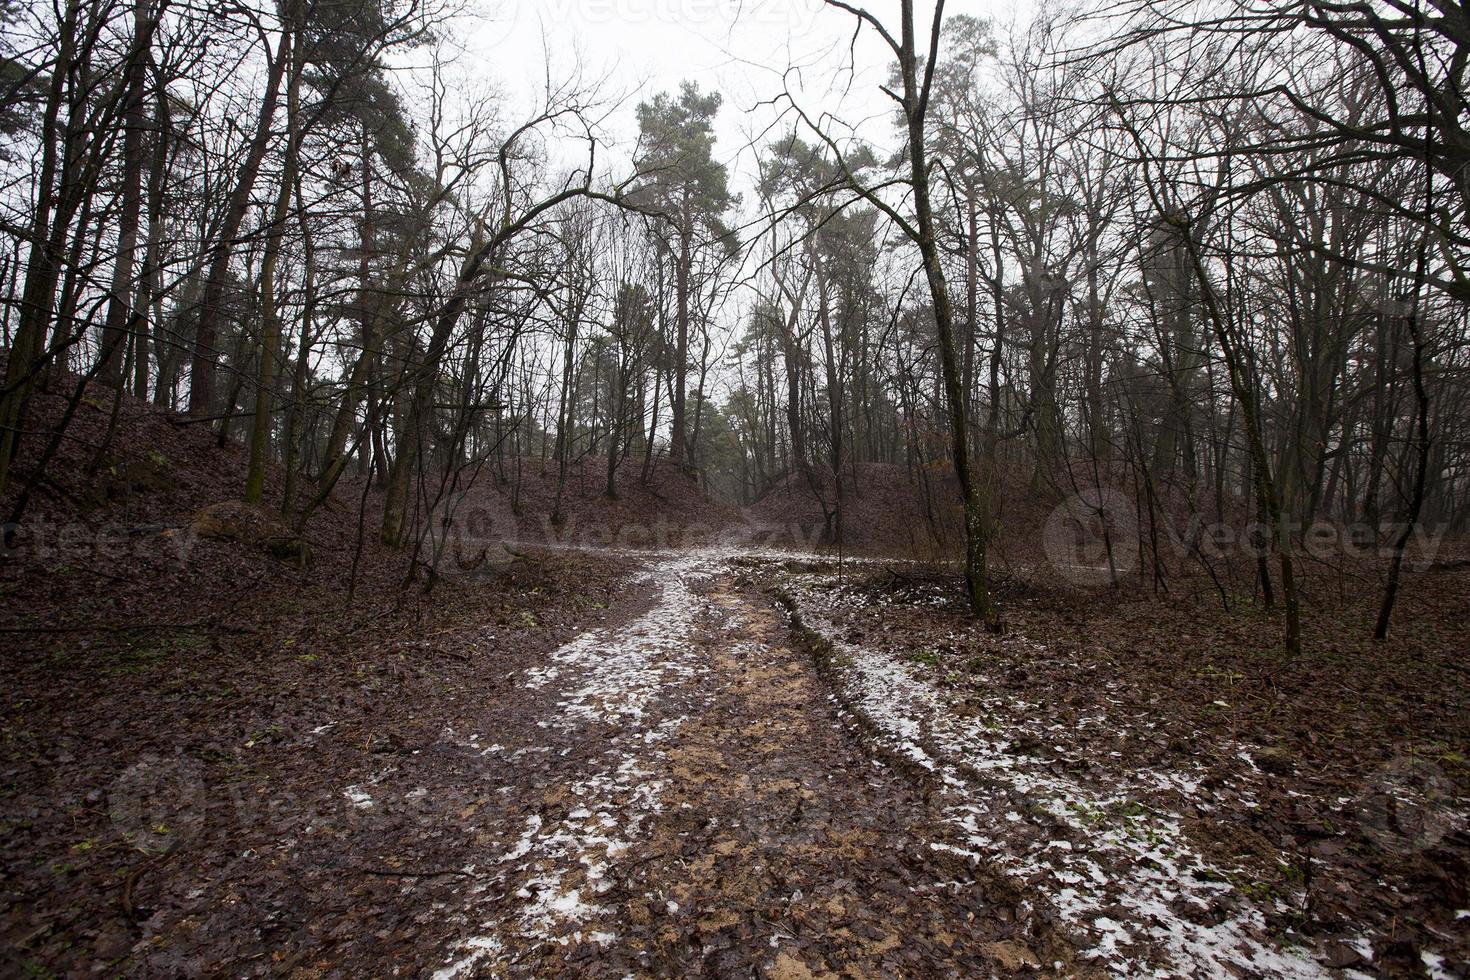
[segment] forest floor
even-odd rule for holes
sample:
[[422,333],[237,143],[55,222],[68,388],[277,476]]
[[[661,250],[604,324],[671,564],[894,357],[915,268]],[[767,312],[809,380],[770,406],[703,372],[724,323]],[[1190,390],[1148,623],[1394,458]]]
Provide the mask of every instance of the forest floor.
[[[595,466],[574,476],[564,524],[544,520],[553,487],[531,464],[514,469],[523,512],[483,500],[492,540],[508,521],[534,542],[470,572],[449,561],[432,592],[404,554],[376,544],[370,491],[321,509],[286,549],[272,514],[229,503],[243,481],[240,451],[204,430],[126,402],[108,454],[109,401],[89,399],[0,567],[0,976],[178,976],[986,976],[1468,976],[1470,968],[1470,700],[1464,638],[1470,625],[1470,563],[1444,562],[1410,576],[1389,643],[1367,641],[1378,569],[1308,567],[1305,655],[1281,656],[1277,618],[1242,593],[1224,610],[1209,581],[1173,580],[1169,593],[1067,587],[1016,547],[995,568],[1006,629],[994,634],[967,613],[955,572],[904,560],[765,550],[785,511],[741,515],[718,508],[669,474],[606,499]],[[674,549],[607,547],[662,539],[726,543]],[[781,546],[810,541],[810,521],[796,515]]]
[[1470,608],[1463,571],[1431,571],[1414,579],[1415,599],[1400,608],[1399,635],[1384,645],[1367,640],[1372,604],[1345,595],[1335,600],[1313,580],[1313,609],[1306,619],[1306,654],[1291,659],[1279,651],[1279,622],[1240,596],[1229,614],[1203,594],[1166,600],[1132,591],[1090,593],[1019,575],[1002,579],[1005,630],[994,634],[970,617],[956,575],[883,563],[838,573],[831,561],[788,560],[766,575],[871,749],[924,783],[959,853],[1013,882],[1032,902],[1038,916],[1075,944],[1080,959],[1124,976],[1465,976],[1470,973],[1470,700],[1463,641]]
[[[5,974],[546,976],[551,975],[967,976],[1016,975],[1463,976],[1470,961],[1464,685],[1446,684],[1436,636],[1362,669],[1348,661],[1291,667],[1254,645],[1261,618],[1174,621],[1155,603],[1103,607],[1014,593],[1009,631],[992,636],[964,615],[954,579],[914,565],[708,549],[679,552],[543,550],[481,582],[452,583],[434,607],[389,611],[334,627],[306,614],[283,624],[242,617],[236,634],[135,633],[78,644],[33,643],[13,663],[4,719],[4,970]],[[1186,622],[1205,648],[1139,639],[1144,608],[1155,640]]]

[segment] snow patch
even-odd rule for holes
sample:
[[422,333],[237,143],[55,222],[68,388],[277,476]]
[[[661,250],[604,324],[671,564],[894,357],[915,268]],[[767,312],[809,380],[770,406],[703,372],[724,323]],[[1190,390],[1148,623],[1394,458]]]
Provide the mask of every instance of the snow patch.
[[[1259,976],[1300,978],[1328,976],[1317,963],[1298,951],[1280,949],[1271,941],[1262,913],[1235,893],[1224,870],[1212,867],[1192,849],[1181,831],[1182,816],[1139,804],[1142,789],[1170,789],[1190,798],[1200,789],[1197,776],[1151,769],[1121,775],[1106,790],[1093,790],[1047,769],[1041,759],[1011,752],[1009,741],[980,712],[956,710],[942,691],[892,656],[843,641],[832,611],[808,590],[797,590],[796,600],[804,622],[831,642],[849,703],[868,720],[883,748],[934,774],[941,785],[948,819],[967,846],[950,849],[1001,868],[1051,899],[1061,918],[1092,941],[1087,955],[1111,972],[1125,976],[1231,976],[1244,967]],[[1182,913],[1190,909],[1213,911],[1198,922]]]
[[[639,578],[653,586],[656,601],[646,613],[620,628],[599,628],[583,633],[550,654],[545,663],[511,675],[531,691],[560,687],[555,714],[538,722],[542,728],[583,739],[582,728],[606,726],[606,747],[589,771],[566,787],[572,798],[562,818],[529,817],[520,838],[497,860],[525,877],[515,895],[522,900],[511,916],[494,917],[479,927],[483,935],[464,944],[471,953],[441,969],[435,977],[445,980],[488,968],[505,952],[502,937],[508,933],[530,941],[613,943],[617,934],[590,925],[612,911],[595,900],[613,886],[608,877],[615,862],[641,834],[649,817],[660,812],[664,782],[655,776],[665,753],[662,747],[688,718],[687,714],[654,722],[649,716],[654,699],[670,688],[690,684],[705,672],[698,645],[691,640],[702,605],[692,586],[720,571],[720,557],[709,551],[667,556]],[[579,866],[581,873],[568,882],[569,873]],[[518,749],[511,758],[526,752],[550,749]]]
[[360,810],[372,809],[375,805],[374,799],[358,785],[350,785],[344,789],[344,795],[352,804],[356,808]]

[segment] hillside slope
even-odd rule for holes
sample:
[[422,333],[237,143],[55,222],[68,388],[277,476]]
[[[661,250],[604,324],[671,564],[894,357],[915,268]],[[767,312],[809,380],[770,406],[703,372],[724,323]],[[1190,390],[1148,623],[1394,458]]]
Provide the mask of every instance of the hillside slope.
[[[129,582],[143,584],[138,601],[187,597],[192,607],[209,610],[219,602],[237,602],[245,583],[294,574],[318,588],[360,589],[365,579],[399,582],[409,573],[412,554],[384,548],[375,540],[383,503],[381,490],[349,477],[341,480],[327,504],[317,509],[301,532],[303,548],[286,542],[295,532],[278,518],[286,481],[280,465],[269,465],[259,514],[238,503],[244,487],[247,458],[242,445],[220,439],[207,427],[93,383],[87,388],[43,477],[30,480],[51,432],[62,417],[76,380],[66,376],[33,400],[30,436],[22,444],[6,494],[0,498],[0,515],[10,515],[24,493],[24,515],[6,543],[11,590],[60,566],[83,574],[56,576],[57,601],[73,607],[84,620],[100,579],[111,593],[127,593]],[[416,496],[414,517],[424,525],[423,509],[442,494],[460,518],[478,510],[497,518],[496,539],[520,545],[680,545],[738,522],[738,512],[707,499],[692,478],[666,463],[654,465],[645,483],[640,460],[626,461],[617,474],[617,497],[605,495],[605,461],[586,456],[569,464],[556,522],[557,468],[551,461],[521,460],[466,469],[452,487],[425,486]],[[294,570],[279,558],[310,558]],[[96,608],[97,615],[115,615],[115,605]]]

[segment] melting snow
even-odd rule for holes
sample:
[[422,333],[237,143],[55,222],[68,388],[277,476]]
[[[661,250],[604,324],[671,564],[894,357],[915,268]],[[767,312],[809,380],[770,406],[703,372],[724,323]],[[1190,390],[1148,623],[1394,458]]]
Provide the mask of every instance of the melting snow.
[[[697,645],[689,641],[701,606],[690,586],[719,570],[719,558],[714,552],[694,552],[665,558],[640,578],[654,585],[655,604],[639,618],[617,629],[601,628],[582,634],[552,653],[545,663],[512,676],[533,691],[560,685],[556,715],[538,724],[566,734],[591,725],[613,725],[607,748],[588,773],[568,786],[576,800],[562,819],[547,822],[533,814],[515,845],[497,860],[529,875],[515,895],[522,899],[511,922],[499,917],[482,924],[485,935],[465,944],[471,953],[435,973],[437,980],[461,976],[504,953],[503,944],[493,936],[508,929],[525,938],[566,943],[586,939],[604,946],[616,940],[614,932],[581,928],[610,911],[589,898],[612,887],[606,878],[610,865],[641,832],[648,817],[661,811],[660,796],[665,784],[655,776],[654,764],[665,756],[660,747],[688,717],[680,716],[654,722],[647,717],[652,700],[662,691],[695,680],[703,671]],[[574,886],[565,881],[567,870],[580,864],[585,881]]]
[[344,794],[355,808],[364,810],[374,808],[374,799],[358,785],[352,785],[345,788]]
[[[1170,788],[1191,796],[1199,786],[1197,777],[1148,769],[1119,779],[1111,792],[1099,792],[1044,769],[1040,760],[1011,753],[1009,742],[981,721],[952,710],[943,693],[890,656],[839,640],[841,632],[809,593],[797,595],[803,619],[833,644],[854,708],[869,719],[885,748],[935,774],[944,788],[948,818],[970,848],[951,848],[997,865],[1050,897],[1062,918],[1093,941],[1089,955],[1115,974],[1130,976],[1230,976],[1243,967],[1263,976],[1298,978],[1328,976],[1317,963],[1298,952],[1280,950],[1269,940],[1263,915],[1244,901],[1228,912],[1218,900],[1234,891],[1220,870],[1209,867],[1182,835],[1180,815],[1141,807],[1136,800],[1142,787]],[[1212,925],[1191,921],[1181,911],[1210,909],[1220,905],[1219,921]],[[1007,831],[1029,821],[1029,832]]]

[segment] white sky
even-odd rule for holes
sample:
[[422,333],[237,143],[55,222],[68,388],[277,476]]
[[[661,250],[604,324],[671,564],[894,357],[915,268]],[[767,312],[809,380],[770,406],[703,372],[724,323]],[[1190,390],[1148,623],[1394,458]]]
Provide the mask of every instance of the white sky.
[[[749,154],[741,150],[773,120],[773,111],[760,105],[781,91],[781,75],[788,65],[800,68],[788,77],[806,109],[839,109],[847,120],[870,119],[868,135],[877,139],[889,132],[889,102],[876,88],[886,77],[890,58],[882,42],[865,30],[856,50],[857,76],[845,74],[855,19],[819,0],[482,0],[482,14],[464,22],[466,48],[463,66],[469,74],[501,81],[514,92],[529,93],[540,83],[549,54],[553,77],[564,77],[579,68],[590,77],[609,76],[612,89],[629,97],[612,122],[617,136],[630,145],[636,136],[635,104],[661,91],[674,91],[685,78],[726,97],[717,122],[717,155],[731,167],[733,188],[743,189],[752,167]],[[1032,4],[1025,0],[949,0],[945,14],[965,13],[993,20],[1001,30]],[[868,0],[868,6],[898,33],[896,0]],[[917,15],[921,32],[927,26],[933,5],[920,0]]]

